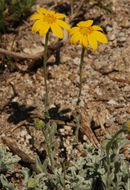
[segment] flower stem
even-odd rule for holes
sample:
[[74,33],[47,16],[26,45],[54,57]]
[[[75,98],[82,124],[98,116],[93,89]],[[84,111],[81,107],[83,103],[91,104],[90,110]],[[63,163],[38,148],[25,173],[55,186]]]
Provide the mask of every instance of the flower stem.
[[82,76],[83,72],[82,74],[83,64],[83,60],[84,62],[83,58],[84,60],[85,49],[86,48],[82,47],[81,57],[80,62],[80,66],[79,71],[80,81],[79,92],[77,102],[77,106],[79,106],[80,102],[81,95],[82,91]]
[[74,0],[71,0],[71,17],[73,14],[74,2]]
[[77,125],[75,133],[76,139],[78,139],[79,132],[81,120],[80,109],[80,105],[82,90],[82,77],[83,63],[84,60],[82,59],[84,59],[85,49],[86,48],[82,47],[81,57],[80,61],[79,72],[80,81],[79,88],[79,92],[76,105],[76,114],[77,112],[76,121],[76,125]]
[[47,64],[47,60],[48,46],[48,42],[49,32],[48,32],[45,37],[45,43],[44,58],[43,64],[44,70],[44,78],[45,92],[44,102],[45,110],[45,118],[48,118],[49,117],[48,108],[49,107],[48,104],[49,106],[48,101],[48,93],[47,78],[48,73]]

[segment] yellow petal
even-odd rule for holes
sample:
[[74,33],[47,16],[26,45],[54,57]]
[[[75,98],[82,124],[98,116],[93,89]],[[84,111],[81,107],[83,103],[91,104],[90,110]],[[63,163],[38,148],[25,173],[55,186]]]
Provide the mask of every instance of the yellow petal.
[[86,47],[87,49],[88,45],[88,40],[86,36],[84,36],[83,39],[82,43],[84,47]]
[[94,25],[91,27],[95,30],[103,31],[103,30],[100,26]]
[[51,26],[52,31],[58,38],[62,39],[64,37],[63,30],[55,23],[54,22]]
[[60,13],[56,13],[56,18],[58,19],[62,19],[66,17],[66,15]]
[[89,20],[85,21],[82,21],[77,24],[79,26],[88,27],[92,25],[93,24],[93,20]]
[[51,10],[47,10],[46,13],[50,15],[55,15],[56,14],[55,11]]
[[72,35],[78,32],[79,32],[79,28],[78,27],[74,27],[69,30],[70,34],[72,34]]
[[70,29],[70,26],[65,22],[61,20],[57,19],[56,22],[59,26],[68,30]]
[[108,39],[107,39],[106,35],[101,32],[97,31],[94,31],[93,33],[95,37],[97,40],[98,41],[105,44],[108,43]]
[[46,34],[44,30],[43,29],[39,31],[39,35],[42,37],[44,37]]
[[84,36],[80,34],[80,39],[79,40],[81,45],[83,45],[83,40]]
[[43,15],[38,13],[33,14],[30,18],[30,20],[36,20],[44,18],[43,17]]
[[88,20],[86,21],[85,22],[85,26],[88,27],[92,25],[93,24],[93,20]]
[[42,14],[47,12],[49,10],[42,8],[38,8],[37,11],[38,13],[42,13]]
[[91,34],[89,34],[88,37],[88,41],[93,50],[96,50],[98,46],[97,39],[96,41],[95,35]]
[[40,20],[39,20],[35,22],[32,27],[32,31],[35,32],[39,31],[44,25],[44,24],[45,23]]
[[77,35],[74,34],[71,38],[70,42],[71,40],[71,43],[75,44],[76,43],[80,40],[80,33],[79,35],[75,34]]
[[39,35],[42,37],[47,33],[50,27],[50,26],[46,24],[46,25],[39,30]]

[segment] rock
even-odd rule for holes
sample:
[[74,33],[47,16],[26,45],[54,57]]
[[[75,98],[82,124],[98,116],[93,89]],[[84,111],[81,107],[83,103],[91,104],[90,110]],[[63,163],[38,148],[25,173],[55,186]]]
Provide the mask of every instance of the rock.
[[127,108],[127,113],[130,114],[130,107]]
[[125,17],[122,21],[120,25],[122,28],[129,28],[130,26],[130,20],[129,22],[128,17]]
[[109,33],[108,36],[108,40],[110,41],[114,41],[116,37],[115,34],[116,33]]
[[130,73],[124,73],[118,72],[120,73],[114,72],[112,73],[111,73],[108,75],[111,80],[125,83],[130,84]]
[[111,105],[118,105],[118,101],[117,103],[114,99],[110,99],[107,103]]
[[112,62],[110,62],[110,59],[109,61],[107,56],[103,56],[105,57],[101,60],[99,58],[98,60],[96,59],[92,65],[92,68],[97,71],[101,72],[102,74],[106,74],[112,72],[114,68],[114,63]]
[[71,61],[70,57],[66,55],[67,56],[61,56],[60,62],[63,63],[67,64],[65,63],[70,62],[71,62]]
[[73,61],[75,65],[79,65],[80,63],[80,58],[79,57],[75,57],[77,58],[73,59]]
[[27,131],[26,130],[22,130],[20,134],[21,137],[25,137],[27,135]]
[[118,41],[119,42],[125,42],[126,40],[126,38],[125,33],[121,32],[120,34],[119,32]]
[[70,80],[66,80],[64,83],[65,86],[69,86],[71,83],[71,81]]
[[31,98],[27,98],[26,101],[27,106],[33,106],[34,104],[34,100],[30,97]]
[[108,24],[106,27],[106,31],[108,32],[111,32],[113,29],[112,25]]
[[27,140],[28,141],[33,138],[30,136],[32,135],[27,134],[26,138]]
[[66,125],[65,124],[64,129],[70,132],[72,130],[71,127],[71,126]]
[[92,68],[97,71],[102,72],[100,73],[105,74],[113,72],[116,74],[117,70],[119,72],[125,73],[126,71],[127,80],[129,81],[130,64],[129,60],[130,58],[129,51],[130,53],[130,46],[126,47],[128,48],[116,48],[111,50],[111,52],[109,52],[109,54],[102,55],[97,58],[99,59],[95,59],[93,65],[92,63]]
[[125,42],[126,41],[126,37],[120,37],[118,40],[118,42]]

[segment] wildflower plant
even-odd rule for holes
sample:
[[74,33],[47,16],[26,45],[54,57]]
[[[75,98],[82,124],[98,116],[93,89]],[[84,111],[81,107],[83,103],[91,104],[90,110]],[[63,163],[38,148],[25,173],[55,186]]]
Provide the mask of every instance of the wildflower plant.
[[77,24],[78,25],[74,27],[69,30],[70,36],[71,34],[71,38],[70,40],[72,44],[74,44],[79,43],[82,47],[81,55],[80,59],[79,72],[79,79],[80,77],[79,86],[79,91],[77,100],[76,111],[77,114],[76,121],[77,126],[75,134],[76,134],[76,138],[78,138],[78,133],[80,126],[80,105],[82,90],[82,82],[83,64],[84,60],[85,50],[90,44],[90,47],[94,50],[96,50],[98,47],[98,42],[105,44],[108,42],[106,35],[103,33],[103,29],[99,26],[95,25],[91,25],[93,24],[93,20],[88,20],[86,21],[82,21]]
[[49,107],[48,100],[48,94],[47,75],[48,71],[47,66],[47,57],[48,47],[49,33],[51,32],[57,37],[61,39],[63,39],[64,35],[64,29],[69,30],[70,28],[70,27],[66,22],[61,19],[64,19],[66,16],[64,14],[58,13],[52,10],[48,10],[43,8],[39,8],[36,13],[33,14],[30,19],[35,21],[35,22],[32,27],[32,31],[34,32],[38,32],[40,36],[41,37],[45,37],[44,58],[43,64],[44,70],[44,76],[45,94],[44,101],[45,111],[45,115],[44,119],[45,121],[45,125],[42,121],[37,122],[36,127],[37,128],[38,127],[38,123],[40,122],[40,127],[42,131],[46,141],[47,145],[47,150],[48,156],[51,164],[51,168],[53,171],[53,150],[52,152],[53,146],[53,141],[56,130],[56,128],[55,124],[50,124],[49,112],[48,111]]
[[82,49],[80,61],[80,67],[79,71],[80,79],[80,85],[78,97],[77,104],[78,106],[80,102],[80,100],[82,89],[82,77],[83,61],[86,47],[87,49],[89,45],[90,45],[93,50],[96,50],[98,47],[98,42],[105,44],[108,42],[106,35],[103,33],[103,29],[99,26],[95,25],[91,25],[93,24],[93,20],[90,20],[86,21],[82,21],[77,24],[77,26],[70,29],[71,41],[71,43],[76,44],[76,43],[80,43],[82,47]]
[[63,31],[64,29],[69,30],[70,28],[70,27],[66,22],[61,19],[64,19],[66,17],[65,15],[60,13],[56,13],[55,11],[49,10],[43,8],[39,8],[36,13],[32,15],[30,19],[33,20],[35,20],[35,22],[32,27],[32,31],[34,32],[38,32],[41,37],[45,37],[45,43],[44,60],[44,74],[45,92],[45,116],[49,115],[48,114],[48,95],[47,78],[47,56],[48,46],[49,32],[51,32],[57,37],[61,39],[64,37],[64,33]]

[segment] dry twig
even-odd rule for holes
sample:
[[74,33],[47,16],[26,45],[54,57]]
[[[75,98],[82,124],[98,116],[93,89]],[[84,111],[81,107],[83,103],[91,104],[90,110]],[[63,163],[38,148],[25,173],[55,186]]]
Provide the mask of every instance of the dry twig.
[[7,50],[0,48],[0,54],[7,55],[5,56],[10,56],[16,59],[29,59],[33,60],[31,59],[35,60],[39,59],[43,54],[43,52],[40,52],[34,55],[29,55],[22,53],[15,52]]

